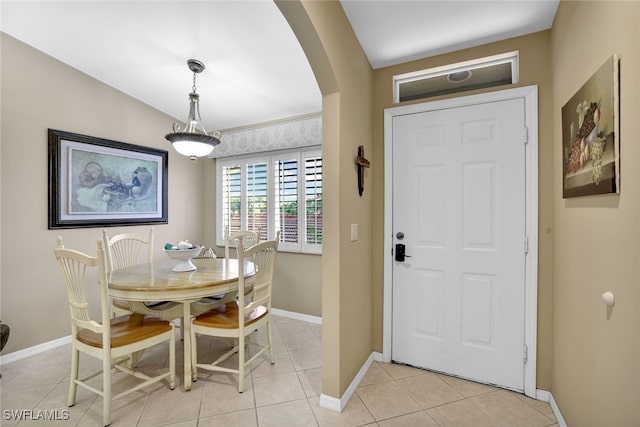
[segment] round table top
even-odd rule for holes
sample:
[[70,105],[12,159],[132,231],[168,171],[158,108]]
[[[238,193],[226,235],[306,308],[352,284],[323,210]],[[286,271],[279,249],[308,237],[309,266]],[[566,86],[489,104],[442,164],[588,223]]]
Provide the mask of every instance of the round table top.
[[[222,287],[233,284],[236,288],[239,277],[239,264],[237,259],[211,258],[192,259],[197,269],[192,271],[180,272],[171,271],[176,264],[175,260],[165,260],[118,269],[111,272],[108,277],[109,281],[108,285],[111,292],[118,294],[130,292],[140,293],[187,292],[209,291],[213,287]],[[244,274],[245,278],[255,275],[255,265],[250,261],[244,261]]]

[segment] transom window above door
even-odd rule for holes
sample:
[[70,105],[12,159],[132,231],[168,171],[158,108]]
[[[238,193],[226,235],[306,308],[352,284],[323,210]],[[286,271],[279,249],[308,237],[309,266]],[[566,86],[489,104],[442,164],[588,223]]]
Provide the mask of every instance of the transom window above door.
[[393,76],[394,98],[395,103],[456,93],[491,87],[514,84],[518,82],[518,51],[501,54],[414,72]]

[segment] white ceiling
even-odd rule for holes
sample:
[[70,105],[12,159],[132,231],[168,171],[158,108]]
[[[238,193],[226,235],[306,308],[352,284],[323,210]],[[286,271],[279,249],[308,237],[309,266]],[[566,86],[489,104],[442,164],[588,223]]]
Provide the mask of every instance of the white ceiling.
[[343,8],[373,68],[379,68],[506,39],[551,28],[559,0],[506,0],[496,1],[474,0],[461,1],[457,0],[413,0],[409,1],[393,0],[341,0]]
[[[200,107],[206,130],[226,129],[321,111],[321,96],[311,69],[295,36],[277,7],[271,0],[233,1],[140,0],[136,1],[55,1],[1,0],[1,31],[181,121],[185,120],[188,110],[188,95],[192,86],[192,74],[186,66],[186,59],[197,58],[206,64],[206,70],[197,76],[197,90],[201,97]],[[373,69],[551,28],[559,0],[512,1],[444,1],[340,0]]]

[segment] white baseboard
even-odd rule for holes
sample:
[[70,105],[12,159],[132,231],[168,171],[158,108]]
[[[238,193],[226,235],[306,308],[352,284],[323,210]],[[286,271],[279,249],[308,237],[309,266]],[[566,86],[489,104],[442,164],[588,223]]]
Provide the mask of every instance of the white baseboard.
[[547,404],[550,400],[550,392],[545,390],[537,389],[536,392],[535,399],[540,401],[547,402]]
[[272,308],[272,313],[275,315],[292,319],[297,320],[305,321],[311,323],[318,324],[322,324],[322,318],[320,317],[303,314],[274,308]]
[[6,364],[20,360],[46,351],[71,343],[71,336],[69,335],[64,337],[54,340],[33,346],[28,348],[4,355],[5,356],[0,356],[0,365]]
[[375,352],[372,353],[372,354],[374,361],[381,362],[386,362],[384,356],[383,358],[383,353]]
[[562,427],[567,427],[567,425],[563,418],[560,410],[553,397],[552,393],[548,391],[538,389],[536,392],[536,399],[542,401],[549,403],[559,426]]
[[382,361],[382,353],[372,352],[371,354],[360,369],[358,373],[345,392],[339,399],[337,398],[321,394],[319,404],[319,406],[336,412],[342,412],[353,395],[362,380],[374,361]]
[[340,399],[323,394],[321,393],[319,401],[319,406],[323,408],[328,409],[335,412],[342,412],[343,406],[342,398]]
[[548,401],[556,418],[557,422],[560,427],[567,427],[567,424],[562,416],[560,409],[554,399],[552,393],[548,392],[549,394],[549,399]]

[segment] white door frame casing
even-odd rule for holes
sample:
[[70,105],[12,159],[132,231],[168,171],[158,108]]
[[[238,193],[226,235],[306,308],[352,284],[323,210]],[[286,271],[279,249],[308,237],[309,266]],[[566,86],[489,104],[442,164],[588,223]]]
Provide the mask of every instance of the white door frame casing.
[[[392,210],[393,198],[393,132],[392,125],[394,116],[445,109],[462,107],[475,104],[508,100],[518,98],[525,98],[525,125],[528,132],[525,150],[525,194],[526,200],[525,225],[528,249],[525,259],[525,329],[524,333],[527,358],[524,369],[524,391],[527,396],[536,398],[537,330],[537,293],[538,239],[538,139],[537,86],[533,85],[483,94],[473,95],[385,109],[384,114],[384,156],[385,160],[384,229],[383,326],[383,349],[382,360],[389,363],[392,358],[392,314],[393,220]],[[523,252],[525,249],[525,242],[523,242]]]

